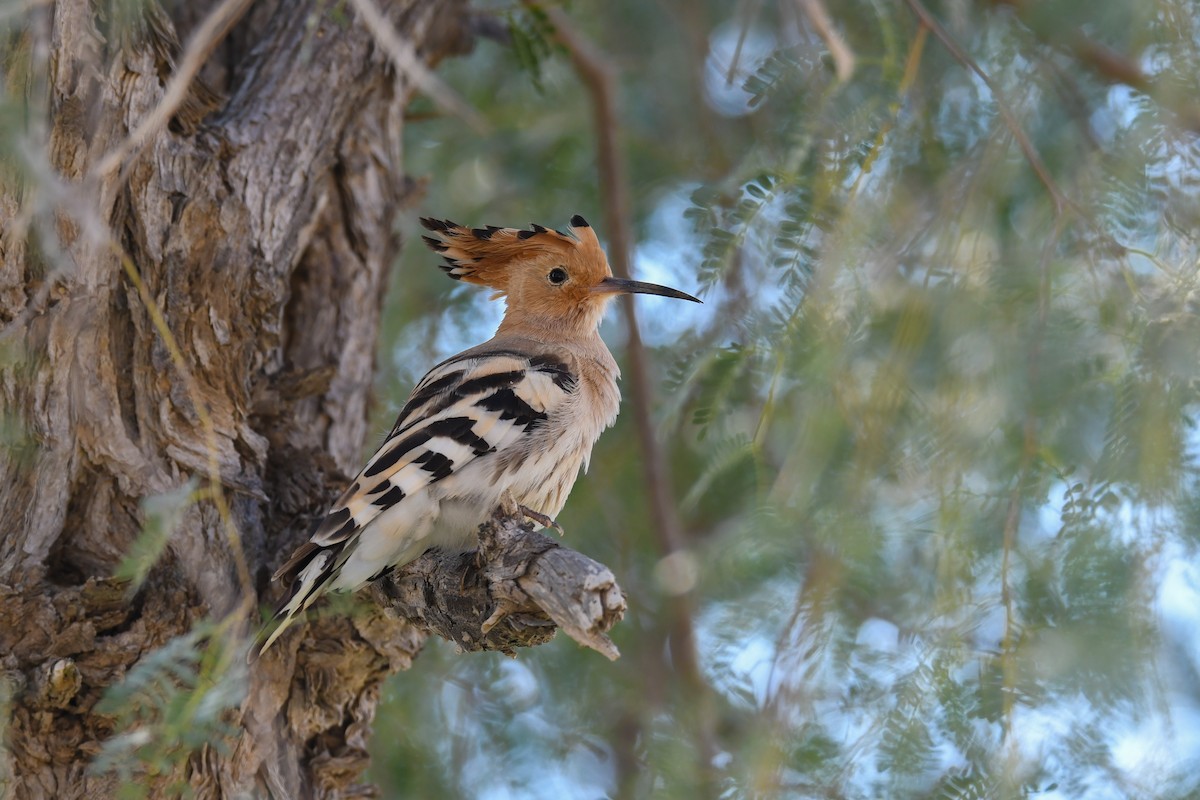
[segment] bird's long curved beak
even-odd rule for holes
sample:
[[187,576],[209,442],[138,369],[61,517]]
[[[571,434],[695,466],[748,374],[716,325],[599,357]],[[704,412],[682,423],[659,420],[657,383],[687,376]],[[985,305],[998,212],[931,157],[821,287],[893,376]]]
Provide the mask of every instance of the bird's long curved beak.
[[602,280],[592,289],[592,293],[603,294],[625,294],[638,293],[656,295],[700,303],[703,302],[695,297],[679,290],[655,284],[614,277],[610,276]]

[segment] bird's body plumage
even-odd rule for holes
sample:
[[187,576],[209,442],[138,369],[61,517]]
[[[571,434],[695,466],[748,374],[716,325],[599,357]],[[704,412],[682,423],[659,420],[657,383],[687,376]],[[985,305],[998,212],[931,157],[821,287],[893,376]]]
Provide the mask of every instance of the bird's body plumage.
[[597,332],[606,301],[620,291],[639,291],[689,297],[670,289],[614,279],[594,234],[581,217],[574,217],[571,229],[576,238],[535,225],[530,231],[494,228],[471,229],[435,219],[422,222],[443,237],[425,242],[445,256],[450,277],[490,286],[509,300],[506,316],[494,338],[435,365],[416,386],[387,438],[317,526],[310,539],[275,574],[291,586],[276,614],[279,624],[261,648],[265,650],[291,622],[325,591],[351,591],[414,559],[430,547],[469,549],[479,527],[504,498],[553,519],[561,510],[578,475],[586,470],[593,444],[618,415],[618,366]]

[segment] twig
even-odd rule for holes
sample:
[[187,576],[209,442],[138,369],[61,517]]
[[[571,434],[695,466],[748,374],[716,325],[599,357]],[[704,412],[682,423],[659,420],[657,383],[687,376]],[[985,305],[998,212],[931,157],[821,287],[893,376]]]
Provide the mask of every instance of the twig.
[[856,198],[860,184],[869,174],[883,148],[884,141],[893,129],[903,107],[916,80],[929,30],[924,24],[920,25],[906,57],[904,70],[897,92],[897,100],[894,106],[896,112],[884,121],[866,158],[848,193],[850,199]]
[[422,63],[410,43],[400,36],[390,21],[386,19],[373,0],[350,0],[366,27],[389,58],[397,71],[406,77],[438,106],[447,112],[463,119],[478,133],[485,134],[490,130],[486,120]]
[[[1194,133],[1200,133],[1200,107],[1194,103],[1195,93],[1175,93],[1163,90],[1152,77],[1146,74],[1135,59],[1087,36],[1080,28],[1054,40],[1048,34],[1048,29],[1029,19],[1029,10],[1037,5],[1006,0],[992,0],[993,5],[1011,7],[1029,31],[1042,42],[1055,49],[1065,48],[1075,59],[1088,68],[1097,76],[1110,84],[1123,84],[1142,92],[1173,114],[1182,126]],[[1052,32],[1059,35],[1062,29],[1055,27]]]
[[807,18],[815,31],[826,44],[835,67],[835,73],[840,83],[848,81],[855,70],[856,57],[834,26],[828,11],[821,0],[795,0],[797,7]]
[[[630,260],[632,241],[629,207],[629,190],[617,140],[616,87],[609,60],[575,30],[567,15],[554,6],[544,9],[582,81],[590,91],[597,134],[598,166],[606,229],[611,237],[608,251],[614,274],[627,279],[631,275]],[[684,534],[670,491],[671,481],[667,462],[656,436],[652,415],[651,381],[647,354],[641,339],[634,303],[626,296],[624,306],[632,381],[633,411],[643,458],[643,468],[660,551],[664,558],[685,550]],[[688,594],[679,594],[670,598],[672,638],[671,651],[677,670],[697,702],[699,717],[698,734],[703,772],[709,771],[717,749],[709,688],[700,671],[692,618],[694,612]],[[716,791],[712,779],[704,780],[706,792]]]
[[1153,87],[1152,82],[1135,62],[1105,45],[1090,39],[1078,33],[1072,40],[1071,49],[1079,60],[1109,82],[1125,84],[1148,94],[1152,93]]
[[1026,159],[1053,199],[1056,214],[1061,214],[1068,207],[1075,211],[1080,211],[1061,191],[1048,171],[1035,148],[1012,111],[999,88],[987,73],[961,48],[950,34],[919,0],[905,0],[909,6],[921,21],[928,28],[950,53],[953,58],[974,72],[985,83],[992,95],[1009,131],[1016,140]]
[[726,86],[732,86],[737,73],[737,69],[747,36],[752,23],[757,15],[758,10],[763,0],[742,0],[739,4],[739,13],[742,23],[731,59],[726,73]]
[[1107,82],[1124,84],[1141,92],[1154,99],[1158,104],[1172,113],[1182,126],[1193,133],[1200,133],[1200,109],[1197,105],[1181,102],[1183,96],[1194,98],[1195,94],[1186,94],[1181,97],[1162,90],[1156,82],[1144,73],[1136,62],[1103,44],[1078,33],[1071,39],[1070,50],[1078,60]]
[[203,21],[189,40],[179,64],[173,73],[158,104],[117,147],[100,160],[91,172],[91,178],[101,178],[118,169],[132,152],[139,151],[149,140],[163,129],[186,99],[192,82],[212,52],[246,11],[254,0],[223,0]]

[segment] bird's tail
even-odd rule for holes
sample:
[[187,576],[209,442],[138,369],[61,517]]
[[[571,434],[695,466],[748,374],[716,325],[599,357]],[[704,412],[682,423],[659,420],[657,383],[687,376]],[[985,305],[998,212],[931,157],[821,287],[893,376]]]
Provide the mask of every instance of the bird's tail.
[[259,635],[262,644],[256,648],[257,657],[261,657],[281,635],[326,589],[332,577],[330,566],[334,562],[336,548],[325,548],[310,542],[302,546],[292,558],[275,573],[274,580],[291,578],[289,590],[276,609],[271,621],[265,625]]

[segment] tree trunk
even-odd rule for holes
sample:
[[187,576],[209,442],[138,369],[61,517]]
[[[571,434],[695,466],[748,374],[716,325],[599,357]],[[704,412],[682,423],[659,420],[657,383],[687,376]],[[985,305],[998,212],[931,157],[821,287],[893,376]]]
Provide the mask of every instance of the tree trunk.
[[[207,12],[207,4],[181,3],[175,20],[154,5],[60,0],[33,9],[6,46],[6,103],[25,108],[23,168],[0,162],[0,436],[0,521],[0,662],[11,711],[0,781],[18,798],[93,798],[113,795],[123,777],[157,797],[189,785],[195,796],[349,797],[364,793],[365,741],[382,678],[409,663],[425,637],[417,626],[381,613],[321,618],[251,667],[220,647],[231,628],[243,639],[258,624],[257,604],[275,598],[268,578],[358,463],[364,438],[377,330],[389,267],[398,248],[393,221],[414,190],[401,164],[403,112],[412,91],[347,5],[326,2],[260,4],[238,21],[206,64],[204,76],[219,93],[195,82],[168,126],[151,136],[115,170],[96,175],[96,168],[162,100],[183,39]],[[426,63],[468,47],[464,1],[401,0],[380,5]],[[194,478],[192,502],[179,502],[169,543],[137,591],[110,577],[155,515],[142,500],[186,486]],[[154,681],[163,664],[145,656],[190,631],[199,662],[138,694],[131,675]],[[186,743],[187,727],[204,721],[205,698],[217,704],[223,740]],[[198,702],[173,710],[153,703],[154,692],[183,692]],[[135,687],[98,707],[105,689],[125,679]],[[131,757],[102,772],[106,753]],[[147,739],[178,733],[184,745]],[[114,731],[154,731],[113,740]],[[231,700],[219,690],[243,686]]]

